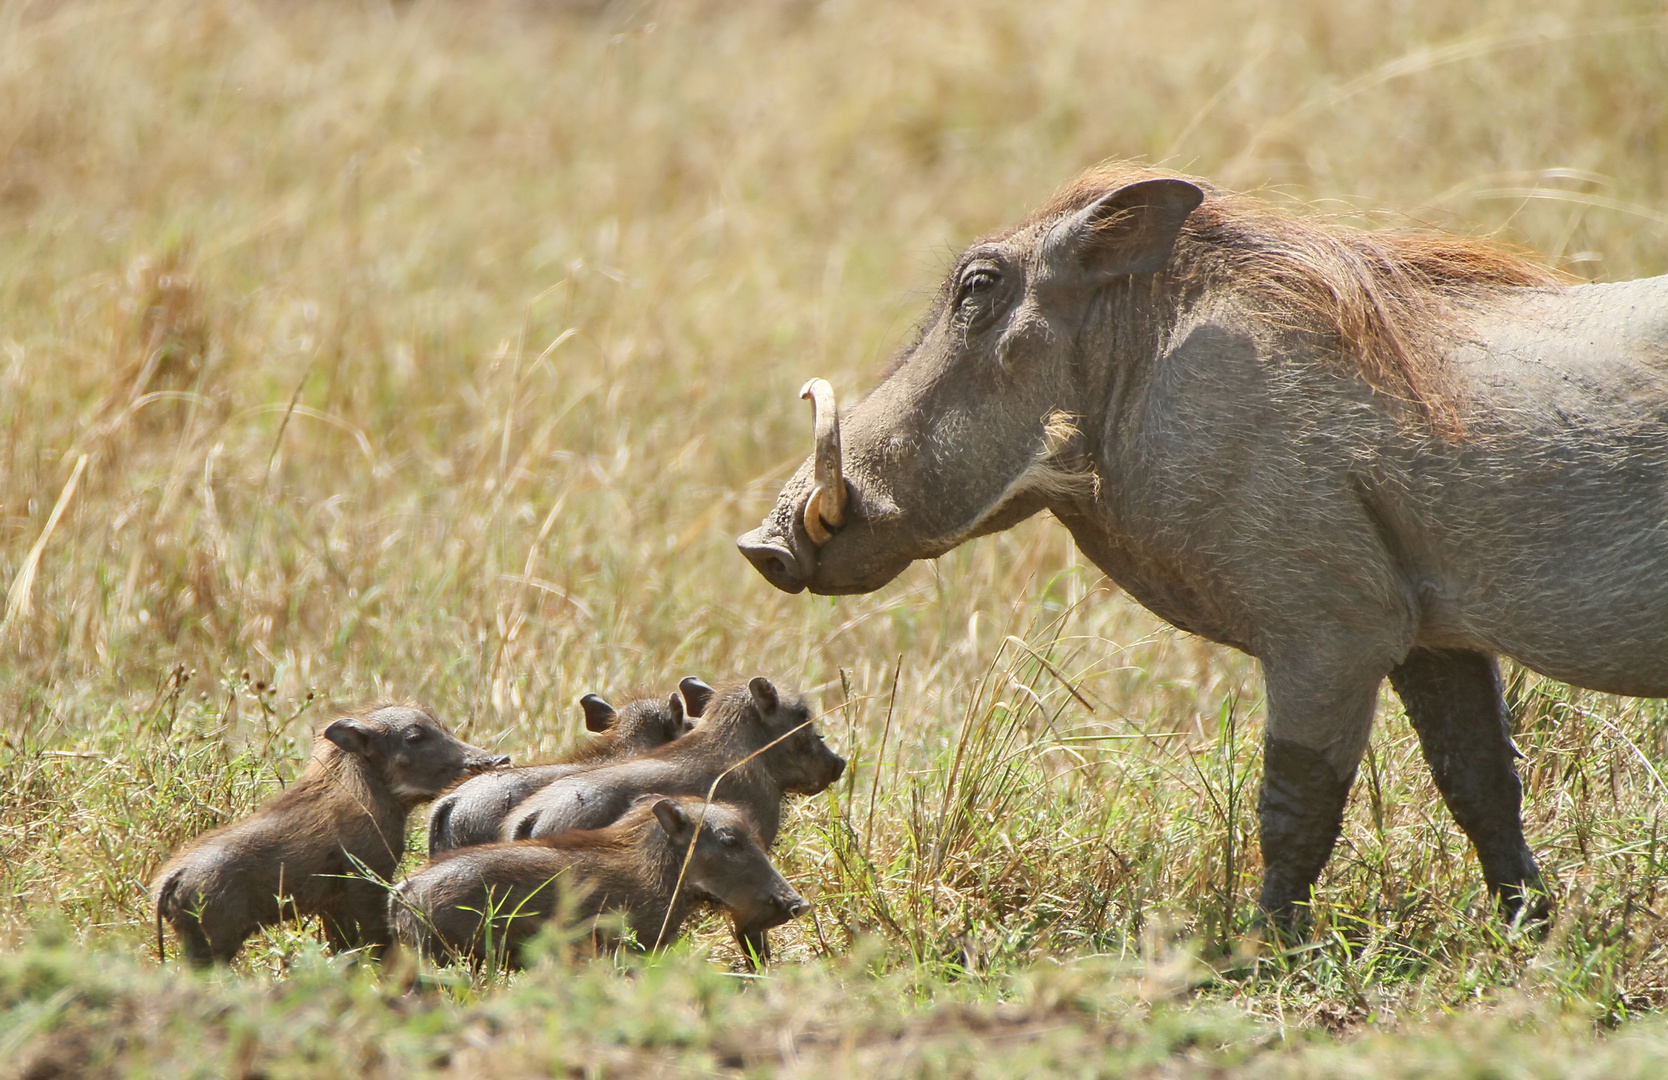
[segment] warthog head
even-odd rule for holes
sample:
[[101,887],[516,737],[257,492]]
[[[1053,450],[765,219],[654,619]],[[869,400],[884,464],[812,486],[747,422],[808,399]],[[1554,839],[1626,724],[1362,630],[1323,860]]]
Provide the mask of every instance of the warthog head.
[[703,804],[702,800],[659,798],[651,809],[681,862],[687,853],[686,884],[694,894],[728,910],[739,932],[759,932],[785,923],[809,910],[810,904],[777,872],[747,817],[736,809],[724,804]]
[[1200,188],[1180,179],[1151,179],[1129,184],[1072,213],[1030,222],[1011,233],[974,244],[961,255],[915,341],[871,394],[840,418],[828,383],[813,378],[801,393],[813,402],[816,449],[783,490],[764,524],[738,539],[742,552],[767,580],[785,592],[866,593],[886,584],[914,560],[935,557],[972,538],[1008,528],[1045,507],[1092,492],[1094,481],[1082,421],[1095,397],[1117,383],[1107,369],[1105,333],[1168,260],[1183,222],[1202,200]]
[[390,705],[374,709],[361,717],[344,717],[333,722],[320,733],[321,745],[329,743],[337,754],[358,757],[407,808],[435,797],[465,774],[486,771],[509,763],[509,758],[462,742],[425,709],[416,705]]

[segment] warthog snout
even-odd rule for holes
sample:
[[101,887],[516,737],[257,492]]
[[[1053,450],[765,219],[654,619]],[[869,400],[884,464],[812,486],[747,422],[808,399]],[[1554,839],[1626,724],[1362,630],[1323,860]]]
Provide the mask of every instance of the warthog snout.
[[766,527],[762,526],[738,538],[737,543],[741,552],[769,583],[784,592],[796,593],[804,590],[809,574],[803,571],[794,553],[784,542],[773,537]]
[[474,772],[482,772],[509,765],[511,760],[508,755],[487,755],[471,759],[465,767]]
[[812,402],[814,443],[812,488],[794,515],[810,544],[797,542],[795,525],[790,525],[787,537],[767,524],[737,539],[741,552],[773,586],[792,594],[803,590],[816,571],[816,553],[846,522],[850,493],[844,475],[838,409],[832,388],[826,380],[814,378],[805,383],[799,396]]
[[808,912],[812,905],[785,880],[779,879],[780,888],[763,898],[752,914],[752,918],[744,920],[748,931],[761,932],[784,924]]

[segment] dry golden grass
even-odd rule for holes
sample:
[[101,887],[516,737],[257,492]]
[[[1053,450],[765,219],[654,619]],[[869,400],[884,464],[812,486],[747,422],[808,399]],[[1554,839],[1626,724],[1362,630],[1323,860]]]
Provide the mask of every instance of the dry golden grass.
[[[1579,276],[1617,279],[1668,271],[1668,15],[1647,4],[1398,3],[811,2],[482,3],[14,2],[0,4],[0,840],[0,935],[19,943],[55,915],[85,944],[139,950],[148,933],[144,884],[173,845],[271,795],[332,709],[372,698],[418,696],[476,740],[530,760],[577,737],[577,695],[765,672],[813,690],[834,744],[854,759],[848,784],[795,810],[780,855],[818,914],[780,936],[788,959],[845,954],[867,933],[889,942],[879,967],[915,966],[926,984],[1106,952],[1132,958],[1189,939],[1228,974],[1203,986],[1271,1022],[1344,1026],[1517,993],[1621,1016],[1668,999],[1659,817],[1668,712],[1519,679],[1532,839],[1558,885],[1564,916],[1546,944],[1489,923],[1473,857],[1437,800],[1391,698],[1323,891],[1322,946],[1251,977],[1225,960],[1251,914],[1260,687],[1251,662],[1169,630],[1121,597],[1042,519],[919,567],[876,595],[834,601],[776,594],[732,549],[809,447],[809,418],[793,392],[812,373],[849,393],[870,385],[962,243],[1019,216],[1080,169],[1111,155],[1159,161],[1357,222],[1432,225],[1525,243]],[[250,970],[274,971],[305,946],[280,931],[252,951]]]

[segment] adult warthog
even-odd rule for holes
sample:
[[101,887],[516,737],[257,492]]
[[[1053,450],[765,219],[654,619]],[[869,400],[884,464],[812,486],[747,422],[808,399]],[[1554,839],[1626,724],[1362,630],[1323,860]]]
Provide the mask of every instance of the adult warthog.
[[818,444],[761,527],[740,538],[742,553],[778,589],[836,594],[877,590],[909,565],[1048,509],[1071,531],[1080,550],[1138,601],[1176,626],[1259,658],[1269,698],[1260,811],[1264,913],[1290,922],[1330,855],[1385,676],[1403,700],[1444,800],[1476,846],[1488,885],[1506,914],[1546,911],[1537,867],[1523,837],[1514,748],[1496,660],[1502,654],[1561,681],[1621,695],[1668,696],[1668,278],[1578,287],[1517,254],[1469,238],[1354,231],[1292,215],[1197,181],[1121,165],[1087,173],[1019,226],[975,243],[961,255],[917,337],[872,392],[840,420],[827,384],[813,379]]

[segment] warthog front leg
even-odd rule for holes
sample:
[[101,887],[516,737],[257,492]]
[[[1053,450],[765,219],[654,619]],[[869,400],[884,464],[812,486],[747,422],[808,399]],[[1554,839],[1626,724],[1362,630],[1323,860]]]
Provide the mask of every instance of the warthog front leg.
[[1411,720],[1436,783],[1450,811],[1475,846],[1487,884],[1505,918],[1514,918],[1528,897],[1533,899],[1527,918],[1542,919],[1550,912],[1538,868],[1525,840],[1521,821],[1521,787],[1515,765],[1516,749],[1510,738],[1511,724],[1495,659],[1485,654],[1458,650],[1416,649],[1389,676]]
[[340,891],[327,909],[321,913],[326,940],[334,952],[364,948],[368,957],[379,956],[382,948],[392,942],[392,933],[389,925],[387,891],[377,882],[361,879],[352,878],[339,881]]
[[1357,643],[1341,637],[1332,643],[1337,652],[1310,650],[1296,662],[1263,661],[1269,696],[1269,716],[1264,748],[1264,771],[1258,804],[1264,875],[1260,899],[1261,922],[1285,936],[1300,929],[1314,886],[1338,839],[1349,792],[1366,745],[1384,669],[1358,659],[1381,650],[1379,642]]
[[1269,737],[1264,743],[1264,773],[1258,804],[1261,845],[1265,867],[1260,901],[1261,913],[1276,930],[1291,931],[1298,923],[1298,905],[1306,902],[1338,839],[1354,771],[1342,776],[1324,756],[1297,742]]

